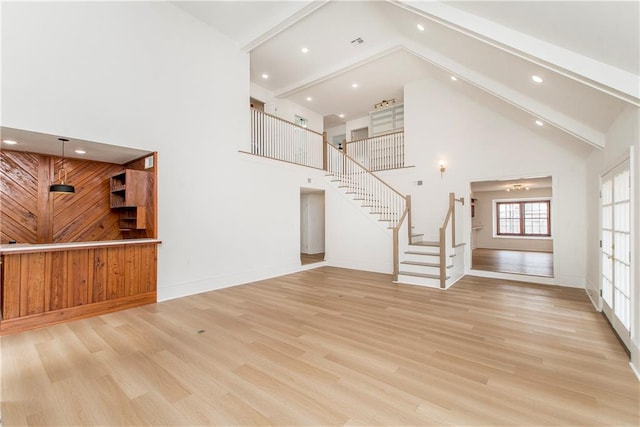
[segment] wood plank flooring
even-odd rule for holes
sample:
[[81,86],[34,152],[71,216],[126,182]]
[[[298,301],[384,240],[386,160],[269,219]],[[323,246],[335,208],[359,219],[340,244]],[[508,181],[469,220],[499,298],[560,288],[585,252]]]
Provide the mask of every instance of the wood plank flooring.
[[628,358],[601,314],[595,312],[583,290],[465,277],[447,291],[392,283],[389,275],[323,267],[291,275],[2,337],[2,419],[4,427],[19,425],[407,425],[419,426],[434,425],[634,425],[639,423],[639,384],[628,365]]
[[472,268],[479,270],[528,275],[549,277],[553,277],[553,253],[546,252],[520,251],[478,248],[472,251]]
[[316,263],[321,262],[325,260],[325,253],[311,254],[307,254],[301,253],[301,264],[304,265]]

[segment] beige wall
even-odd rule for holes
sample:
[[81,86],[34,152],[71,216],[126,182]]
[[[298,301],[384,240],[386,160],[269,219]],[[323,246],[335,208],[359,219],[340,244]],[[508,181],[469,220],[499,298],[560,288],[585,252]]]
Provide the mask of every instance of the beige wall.
[[[552,192],[550,187],[545,189],[530,189],[532,190],[517,193],[502,191],[480,192],[472,193],[472,197],[476,199],[475,206],[475,217],[472,218],[472,247],[482,248],[537,251],[549,252],[553,251],[553,239],[542,239],[502,237],[498,238],[493,237],[494,233],[493,218],[493,201],[500,199],[515,199],[546,198],[551,197]],[[553,229],[553,200],[552,202],[552,231]]]

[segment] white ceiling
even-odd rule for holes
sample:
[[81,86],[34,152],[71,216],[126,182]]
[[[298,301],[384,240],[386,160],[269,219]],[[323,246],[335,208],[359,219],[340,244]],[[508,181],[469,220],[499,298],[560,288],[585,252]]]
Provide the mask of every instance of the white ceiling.
[[[8,145],[4,142],[0,143],[0,149],[35,153],[54,156],[61,156],[62,152],[62,142],[58,138],[65,138],[69,140],[65,144],[65,157],[119,164],[124,164],[150,154],[151,152],[106,144],[90,141],[75,139],[64,136],[58,136],[4,127],[0,127],[0,137],[2,142],[6,139],[18,142],[16,145]],[[78,154],[74,152],[77,149],[85,150],[87,154]]]
[[[498,180],[475,182],[471,183],[471,193],[485,192],[504,191],[516,184],[531,189],[535,189],[552,188],[552,177],[542,177],[540,178],[525,178],[506,180]],[[525,189],[523,192],[517,194],[526,195]]]
[[[346,120],[364,116],[381,100],[393,98],[401,102],[404,83],[424,77],[448,79],[450,73],[458,76],[462,93],[478,98],[478,92],[504,116],[527,115],[531,122],[538,117],[567,138],[602,148],[606,131],[626,104],[638,105],[639,27],[638,2],[537,2],[428,2],[396,1],[267,2],[249,2],[175,2],[177,6],[215,27],[251,52],[251,81],[269,90],[278,98],[289,99],[324,116],[343,113]],[[542,85],[532,84],[531,74],[538,74],[546,80]],[[349,43],[357,37],[364,39],[364,44]],[[415,26],[419,23],[426,28],[422,33]],[[299,51],[303,46],[310,50],[306,55]],[[269,80],[262,79],[262,73],[269,73]],[[254,38],[258,27],[263,34]],[[360,86],[354,90],[350,85],[355,82]],[[273,26],[265,30],[266,20]]]

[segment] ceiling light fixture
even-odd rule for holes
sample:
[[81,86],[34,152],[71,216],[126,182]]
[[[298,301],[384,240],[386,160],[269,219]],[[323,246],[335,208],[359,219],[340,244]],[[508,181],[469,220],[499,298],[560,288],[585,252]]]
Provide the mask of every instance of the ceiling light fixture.
[[262,76],[263,79],[268,79],[269,77],[270,76],[266,73],[263,73]]
[[539,76],[537,75],[532,75],[531,78],[534,82],[540,84],[541,82],[542,84],[544,80]]
[[391,99],[389,100],[382,100],[381,102],[374,105],[374,110],[385,108],[396,103],[396,101],[395,99]]
[[312,101],[312,97],[307,97],[306,100],[308,101]]
[[422,25],[418,23],[417,25],[417,29],[420,31],[424,31],[425,29],[426,28]]
[[345,115],[341,113],[342,114],[338,114],[338,117],[343,118],[345,117]]
[[309,52],[309,49],[307,47],[303,47],[301,50],[301,52],[305,54]]
[[64,151],[65,143],[68,142],[68,139],[62,138],[57,138],[62,144],[62,163],[61,167],[58,172],[58,180],[61,182],[58,184],[52,184],[50,187],[50,192],[57,193],[62,193],[66,194],[71,193],[75,193],[75,188],[71,185],[65,184],[67,177],[67,173],[64,167],[65,162]]
[[6,139],[2,141],[4,143],[8,145],[14,145],[18,144],[18,142],[14,140]]
[[536,120],[535,123],[535,124],[540,127],[544,126],[544,122],[540,120]]
[[452,75],[451,74],[450,78],[452,81],[456,81],[458,80],[456,76]]
[[86,151],[81,149],[77,149],[73,151],[76,153],[79,154],[86,154]]
[[358,84],[358,83],[354,83],[350,86],[355,89],[356,87],[357,89],[359,85]]
[[531,188],[527,186],[523,186],[522,184],[514,184],[510,187],[507,187],[506,190],[507,192],[516,191],[523,191],[528,190]]

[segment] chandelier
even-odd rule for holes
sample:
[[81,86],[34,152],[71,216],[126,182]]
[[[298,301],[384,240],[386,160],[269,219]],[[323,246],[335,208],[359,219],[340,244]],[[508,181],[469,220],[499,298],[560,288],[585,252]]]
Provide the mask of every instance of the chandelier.
[[515,191],[523,191],[531,189],[527,186],[523,186],[522,184],[514,184],[510,187],[507,187],[506,191],[508,192]]

